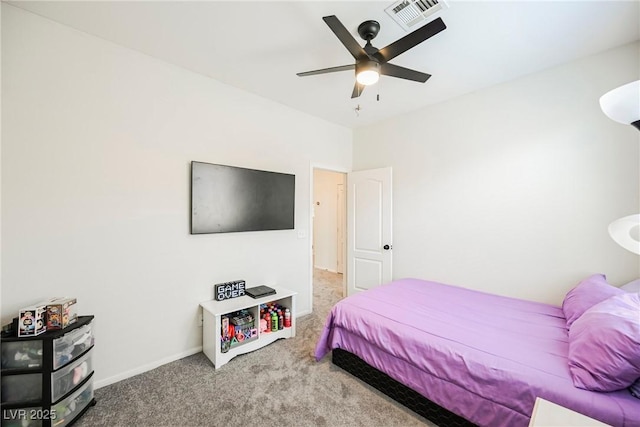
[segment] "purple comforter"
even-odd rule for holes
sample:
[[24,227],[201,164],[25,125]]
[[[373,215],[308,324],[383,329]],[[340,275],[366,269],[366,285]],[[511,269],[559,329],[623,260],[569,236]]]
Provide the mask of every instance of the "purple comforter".
[[536,397],[540,397],[614,426],[640,426],[640,400],[633,397],[628,390],[607,393],[586,391],[573,386],[567,363],[568,337],[564,315],[560,307],[494,295],[453,286],[415,279],[404,279],[343,299],[332,308],[316,347],[315,357],[318,361],[334,348],[341,348],[358,356],[369,364],[451,411],[481,426],[528,426]]

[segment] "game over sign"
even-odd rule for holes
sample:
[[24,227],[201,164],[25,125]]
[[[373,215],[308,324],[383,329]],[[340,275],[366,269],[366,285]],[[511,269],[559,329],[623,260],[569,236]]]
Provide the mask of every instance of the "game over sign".
[[215,295],[215,299],[218,301],[239,297],[245,295],[245,288],[246,284],[244,280],[236,280],[236,281],[221,283],[215,285],[214,289]]

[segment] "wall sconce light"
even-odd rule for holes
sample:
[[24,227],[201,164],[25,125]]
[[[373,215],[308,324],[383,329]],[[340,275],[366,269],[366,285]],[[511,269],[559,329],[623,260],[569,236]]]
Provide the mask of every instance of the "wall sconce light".
[[[630,124],[640,131],[640,79],[609,91],[600,98],[600,105],[603,112],[611,119],[617,122],[625,124]],[[640,214],[636,214],[620,218],[612,222],[608,228],[609,234],[614,241],[624,248],[633,253],[640,255]]]
[[636,254],[640,255],[640,214],[636,214],[617,219],[609,225],[608,230],[611,237],[614,241],[624,248]]
[[625,124],[631,124],[640,131],[640,80],[627,84],[612,90],[603,95],[600,99],[600,105],[603,112],[611,119],[617,122]]

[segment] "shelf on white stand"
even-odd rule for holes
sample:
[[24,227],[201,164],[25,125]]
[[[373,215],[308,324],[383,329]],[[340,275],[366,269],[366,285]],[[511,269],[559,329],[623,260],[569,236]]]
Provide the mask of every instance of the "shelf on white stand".
[[[203,318],[203,351],[217,369],[227,363],[236,356],[257,350],[277,340],[295,337],[295,298],[297,293],[281,287],[269,286],[276,290],[276,294],[255,299],[247,295],[222,301],[210,300],[201,303]],[[246,342],[231,347],[228,351],[223,353],[221,347],[222,325],[222,316],[244,309],[249,310],[254,318],[254,326],[258,331],[258,337]],[[260,332],[260,325],[259,312],[261,304],[275,302],[291,310],[291,327],[272,332]]]

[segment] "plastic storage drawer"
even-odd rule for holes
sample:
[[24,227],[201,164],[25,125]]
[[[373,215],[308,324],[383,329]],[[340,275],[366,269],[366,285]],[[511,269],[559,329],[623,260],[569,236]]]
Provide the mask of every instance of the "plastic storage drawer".
[[38,368],[42,367],[43,361],[43,340],[30,340],[28,341],[21,341],[3,342],[1,350],[2,369],[10,369],[15,368],[19,369],[34,368]]
[[77,360],[58,371],[51,374],[52,375],[51,388],[51,401],[54,402],[61,398],[79,384],[93,372],[91,356],[92,356],[92,351],[89,352]]
[[91,323],[88,324],[74,330],[53,341],[53,369],[55,370],[65,365],[70,362],[76,357],[91,347],[94,343],[94,337]]
[[92,402],[94,394],[93,389],[93,378],[90,378],[84,386],[77,391],[58,403],[52,406],[52,414],[55,414],[55,418],[52,422],[52,426],[61,427],[67,425],[72,421]]
[[1,395],[1,399],[2,403],[26,402],[41,400],[42,396],[42,373],[34,373],[32,374],[8,375],[2,376]]

